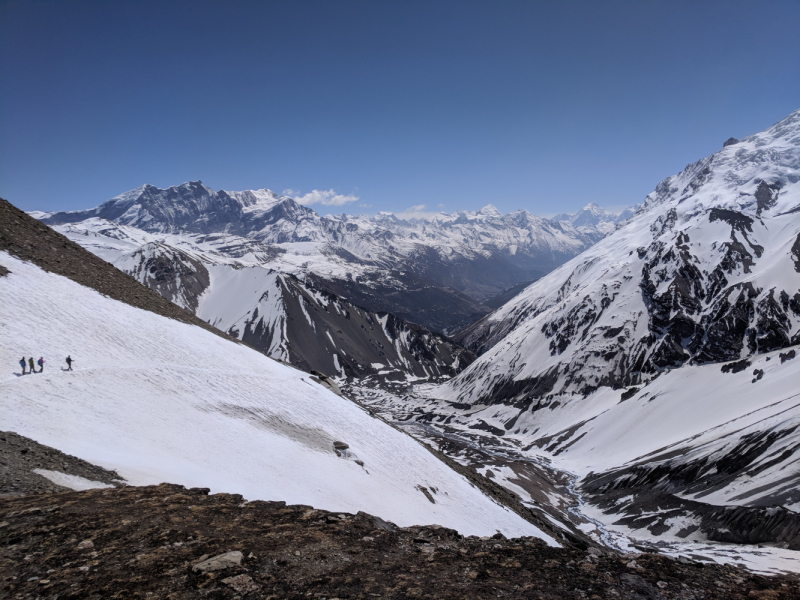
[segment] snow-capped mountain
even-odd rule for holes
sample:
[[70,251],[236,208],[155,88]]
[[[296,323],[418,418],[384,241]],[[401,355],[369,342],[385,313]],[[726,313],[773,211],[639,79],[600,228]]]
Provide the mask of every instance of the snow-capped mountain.
[[277,359],[282,360],[308,371],[316,371],[330,377],[345,377],[411,380],[420,378],[434,380],[451,377],[471,363],[475,355],[439,335],[387,313],[370,312],[295,277],[258,266],[236,267],[229,264],[212,264],[204,262],[204,257],[157,242],[149,242],[130,253],[119,256],[113,264],[163,296],[218,328]]
[[[609,528],[643,537],[775,544],[800,550],[798,400],[800,325],[800,115],[800,110],[766,130],[733,143],[661,182],[632,218],[591,248],[538,281],[460,336],[480,356],[466,371],[439,387],[419,389],[389,409],[441,431],[444,436],[493,437],[521,461],[539,457],[576,475],[575,489],[587,503],[584,512]],[[520,479],[512,471],[505,482],[514,490]]]
[[588,235],[604,235],[613,232],[618,224],[624,222],[635,214],[635,207],[627,208],[620,212],[619,214],[608,211],[597,204],[592,202],[588,204],[580,210],[572,215],[563,213],[554,216],[551,220],[555,222],[565,222],[580,231]]
[[738,359],[800,343],[800,142],[800,111],[764,132],[746,138],[686,168],[683,172],[661,182],[632,219],[596,245],[527,288],[523,293],[470,328],[462,338],[470,349],[487,353],[451,386],[452,393],[465,402],[501,401],[527,402],[550,394],[591,391],[602,385],[616,387],[644,384],[660,373],[689,362],[704,363]]
[[106,252],[125,240],[128,252],[135,249],[131,244],[157,242],[241,266],[262,266],[288,273],[375,312],[387,312],[437,331],[451,331],[489,312],[482,302],[521,282],[534,280],[595,243],[603,234],[595,230],[582,232],[567,222],[559,223],[537,217],[523,210],[503,215],[491,204],[480,210],[437,215],[433,219],[406,221],[386,212],[373,217],[344,215],[325,217],[287,197],[265,190],[238,192],[215,191],[196,181],[165,189],[147,185],[123,194],[89,210],[40,214],[36,216],[94,251]]

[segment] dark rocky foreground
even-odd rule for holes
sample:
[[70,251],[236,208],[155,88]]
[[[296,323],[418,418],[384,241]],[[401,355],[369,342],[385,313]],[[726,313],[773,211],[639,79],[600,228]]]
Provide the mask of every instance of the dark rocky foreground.
[[434,526],[399,528],[367,514],[335,514],[305,506],[287,506],[281,502],[245,502],[240,495],[223,494],[207,495],[208,490],[165,484],[158,486],[96,490],[0,499],[0,595],[5,598],[359,598],[737,598],[800,599],[800,583],[784,577],[765,578],[734,567],[678,562],[656,555],[624,556],[550,548],[537,539],[463,538],[454,531]]

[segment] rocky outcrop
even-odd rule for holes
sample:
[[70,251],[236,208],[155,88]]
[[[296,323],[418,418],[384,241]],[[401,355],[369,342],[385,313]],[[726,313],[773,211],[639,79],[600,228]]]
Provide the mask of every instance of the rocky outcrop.
[[70,488],[57,484],[39,473],[45,471],[75,476],[94,482],[109,485],[122,485],[124,481],[115,471],[105,469],[13,432],[4,431],[0,433],[0,497],[9,497],[66,491]]
[[199,298],[210,284],[210,275],[202,261],[176,248],[156,242],[152,242],[140,248],[120,261],[116,262],[115,266],[126,272],[170,301],[196,313]]

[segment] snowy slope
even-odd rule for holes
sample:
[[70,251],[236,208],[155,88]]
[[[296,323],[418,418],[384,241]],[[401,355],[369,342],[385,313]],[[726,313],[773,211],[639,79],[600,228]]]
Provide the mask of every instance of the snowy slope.
[[129,253],[146,244],[156,242],[216,261],[243,266],[262,266],[315,281],[316,285],[375,312],[388,312],[438,331],[450,331],[487,313],[483,301],[521,282],[536,279],[596,242],[605,234],[593,226],[575,228],[568,222],[555,222],[535,216],[523,210],[503,215],[491,204],[480,210],[435,215],[431,220],[404,220],[386,212],[373,217],[344,215],[324,217],[290,199],[267,190],[238,192],[214,191],[198,181],[163,189],[147,185],[123,194],[91,210],[41,214],[36,216],[77,242],[113,262],[113,250]]
[[[512,512],[494,503],[409,437],[369,416],[363,409],[315,384],[303,373],[200,329],[116,302],[60,276],[0,252],[0,263],[11,272],[0,278],[0,362],[16,366],[20,355],[44,355],[47,362],[42,375],[10,374],[0,381],[0,428],[12,430],[92,462],[115,469],[132,484],[147,484],[165,481],[241,494],[250,499],[268,499],[307,504],[331,510],[366,511],[402,524],[437,523],[468,533],[547,536]],[[334,440],[349,443],[348,456],[338,457],[333,448]],[[68,353],[75,359],[75,372],[65,372],[61,362]],[[434,492],[435,504],[428,501],[421,487]]]
[[453,383],[444,395],[466,402],[516,402],[528,405],[551,394],[575,391],[585,393],[604,385],[615,387],[639,384],[681,364],[731,360],[800,343],[800,110],[768,130],[731,145],[660,183],[633,219],[593,247],[540,280],[475,326],[462,339],[470,349],[486,353]]
[[[576,496],[582,504],[579,512],[602,524],[593,536],[607,541],[610,529],[622,536],[681,544],[713,541],[743,544],[773,544],[780,548],[800,549],[800,367],[800,346],[723,364],[688,365],[664,374],[644,387],[622,391],[604,387],[586,396],[561,393],[530,409],[506,405],[474,405],[443,402],[436,397],[441,388],[426,386],[413,394],[370,402],[376,409],[386,411],[412,431],[414,422],[448,439],[463,439],[473,448],[498,448],[486,465],[505,486],[554,515],[562,514],[570,496]],[[568,489],[551,491],[544,499],[528,486],[521,472],[531,461],[572,474],[576,482]],[[723,555],[736,551],[717,548]]]

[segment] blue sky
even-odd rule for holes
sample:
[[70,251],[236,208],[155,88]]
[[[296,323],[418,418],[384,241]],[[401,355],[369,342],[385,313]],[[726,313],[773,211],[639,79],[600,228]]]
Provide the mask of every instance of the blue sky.
[[489,1],[282,1],[278,2],[14,1],[0,1],[0,195],[25,210],[85,209],[146,182],[162,187],[199,179],[212,188],[292,190],[320,212],[374,213],[380,211],[476,209],[491,202],[504,212],[524,208],[539,215],[574,211],[591,201],[614,207],[639,202],[662,179],[720,148],[725,139],[761,131],[800,107],[800,1]]

